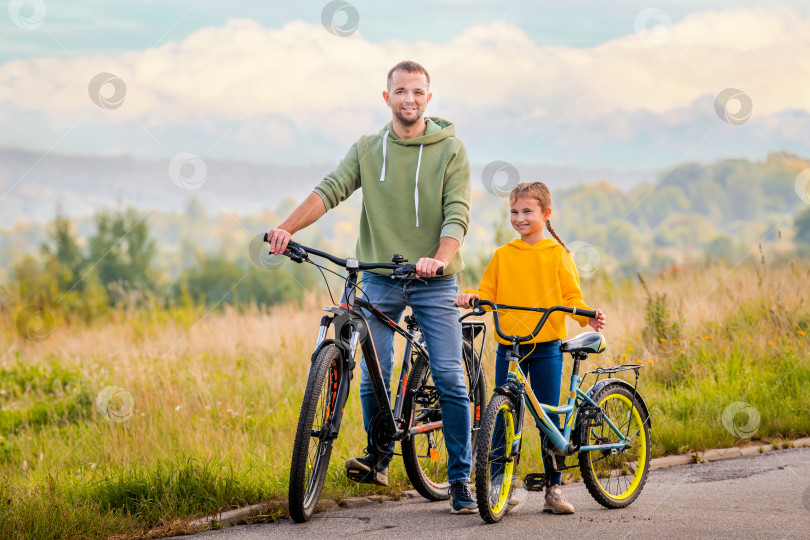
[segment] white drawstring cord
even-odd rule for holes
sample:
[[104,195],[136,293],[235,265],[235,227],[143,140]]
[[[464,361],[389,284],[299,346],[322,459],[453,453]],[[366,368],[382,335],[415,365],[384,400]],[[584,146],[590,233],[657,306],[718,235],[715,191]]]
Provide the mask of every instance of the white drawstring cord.
[[386,164],[386,153],[387,141],[389,130],[386,130],[385,134],[384,134],[382,150],[383,156],[383,164],[380,178],[380,182],[383,182],[385,178]]
[[420,145],[418,160],[417,164],[415,182],[415,191],[414,198],[415,204],[416,224],[417,229],[419,225],[418,214],[418,198],[419,200],[418,188],[419,172],[421,161],[423,146],[424,145]]

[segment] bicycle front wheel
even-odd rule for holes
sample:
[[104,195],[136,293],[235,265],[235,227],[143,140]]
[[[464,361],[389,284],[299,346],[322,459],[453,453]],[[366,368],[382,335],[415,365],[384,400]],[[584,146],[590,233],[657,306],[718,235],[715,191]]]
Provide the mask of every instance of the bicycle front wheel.
[[603,409],[605,419],[600,425],[588,429],[588,436],[582,441],[583,445],[608,444],[618,442],[619,438],[615,431],[606,423],[608,418],[625,437],[630,439],[629,447],[615,453],[608,450],[596,450],[579,453],[579,463],[584,483],[595,500],[607,508],[623,508],[629,505],[637,498],[644,486],[649,471],[650,451],[650,439],[648,419],[638,399],[630,390],[618,384],[609,384],[592,399]]
[[508,509],[508,502],[511,496],[513,481],[517,473],[518,456],[512,455],[516,440],[517,418],[514,404],[511,398],[501,394],[495,394],[488,405],[483,418],[477,446],[477,458],[475,464],[475,481],[477,502],[480,515],[488,523],[499,522]]
[[300,523],[310,519],[318,502],[328,468],[334,440],[330,434],[336,404],[338,388],[343,374],[343,361],[340,350],[335,345],[327,345],[320,352],[312,363],[302,404],[294,443],[290,473],[289,496],[289,511],[293,520]]
[[[403,418],[408,419],[412,418],[411,427],[425,426],[428,430],[416,434],[401,443],[403,460],[408,477],[416,490],[424,497],[430,500],[447,500],[449,496],[447,477],[448,454],[445,444],[443,428],[429,429],[429,425],[442,420],[438,391],[433,383],[428,360],[420,356],[416,360],[411,369],[406,390],[407,399],[403,409]],[[486,396],[486,381],[477,356],[465,341],[464,346],[465,362],[470,364],[465,367],[465,379],[470,399],[471,419],[471,449],[473,464],[481,419],[481,411],[484,407]]]

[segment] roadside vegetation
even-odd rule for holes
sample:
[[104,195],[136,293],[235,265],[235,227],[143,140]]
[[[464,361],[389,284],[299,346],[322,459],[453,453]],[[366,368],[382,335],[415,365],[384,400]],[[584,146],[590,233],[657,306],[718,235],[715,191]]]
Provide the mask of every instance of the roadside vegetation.
[[[316,324],[328,299],[317,291],[273,308],[228,307],[213,311],[200,304],[170,305],[154,300],[137,307],[112,309],[104,319],[88,322],[55,314],[52,333],[44,339],[28,326],[29,338],[23,336],[15,309],[9,306],[2,312],[0,382],[0,529],[18,538],[77,536],[90,538],[156,536],[186,531],[189,519],[259,501],[275,501],[276,514],[284,512],[290,452]],[[614,283],[599,274],[584,283],[585,297],[608,314],[607,352],[589,358],[584,368],[619,363],[643,363],[638,387],[651,409],[653,456],[766,441],[779,441],[810,434],[806,405],[810,402],[810,308],[806,297],[810,266],[785,261],[736,267],[720,263],[673,268],[668,272]],[[365,442],[357,393],[354,389],[323,496],[333,500],[361,494],[395,494],[410,488],[400,461],[395,459],[389,489],[353,484],[342,473],[342,460],[359,452]],[[747,412],[738,413],[724,423],[724,413],[734,401],[749,404],[760,417],[753,431]],[[539,454],[529,451],[520,464],[525,473],[541,467]],[[494,342],[484,352],[488,381],[492,385]],[[528,429],[528,448],[537,448],[537,435]]]
[[[182,233],[169,224],[163,231],[183,245],[169,256],[161,253],[149,232],[147,219],[133,210],[102,212],[95,217],[95,233],[79,238],[72,222],[58,215],[38,253],[17,253],[13,242],[4,246],[0,271],[0,528],[3,538],[124,538],[157,537],[190,531],[192,519],[256,502],[272,502],[264,520],[284,514],[291,447],[322,306],[332,303],[315,268],[290,262],[261,269],[247,258],[248,230],[260,231],[272,218],[263,216],[217,228],[192,204]],[[735,159],[709,166],[676,167],[655,191],[649,185],[624,194],[603,183],[564,193],[554,201],[563,219],[554,224],[566,243],[577,238],[592,246],[582,251],[593,274],[581,280],[586,301],[607,313],[607,351],[584,362],[583,370],[623,363],[642,364],[638,387],[652,412],[652,457],[768,441],[777,444],[810,434],[810,289],[810,209],[803,205],[788,219],[800,201],[788,187],[807,161],[770,158],[759,165]],[[357,388],[352,390],[322,498],[335,500],[363,494],[395,495],[411,488],[399,459],[393,461],[388,489],[355,484],[344,477],[342,462],[366,446]],[[356,210],[344,205],[327,215],[336,238],[325,238],[315,229],[300,238],[306,243],[348,254],[347,239],[355,237]],[[501,209],[490,222],[483,207],[471,236],[501,244],[512,239]],[[481,240],[478,252],[466,253],[461,286],[475,286],[487,262],[488,243]],[[539,436],[527,428],[521,472],[540,472]],[[190,238],[227,238],[219,253],[197,250]],[[490,330],[483,357],[490,391],[493,383],[494,341]],[[661,214],[674,200],[681,211],[706,212],[710,220]],[[752,223],[729,220],[736,215],[754,216]],[[572,322],[570,337],[583,330]],[[578,479],[574,468],[566,481]]]

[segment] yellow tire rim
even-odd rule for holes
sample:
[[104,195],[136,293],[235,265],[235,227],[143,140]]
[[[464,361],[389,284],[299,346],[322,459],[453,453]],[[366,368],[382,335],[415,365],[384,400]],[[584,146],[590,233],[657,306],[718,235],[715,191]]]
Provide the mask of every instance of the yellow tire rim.
[[[635,437],[640,442],[637,448],[638,452],[638,466],[635,471],[633,479],[627,488],[622,494],[616,495],[608,492],[599,480],[600,478],[599,473],[594,468],[593,460],[590,460],[590,466],[599,487],[608,497],[617,500],[622,500],[632,495],[635,491],[644,475],[644,471],[647,461],[646,426],[644,425],[640,415],[638,409],[634,407],[630,399],[623,395],[614,393],[607,396],[599,404],[605,411],[606,416],[610,417],[607,410],[605,410],[605,403],[610,399],[616,399],[623,403],[631,412],[630,424],[633,431],[639,429]],[[603,424],[602,429],[607,429],[610,434],[615,435],[610,427]],[[623,422],[618,426],[615,417],[610,420],[621,429]],[[609,475],[614,471],[608,470]]]
[[[497,501],[492,507],[492,512],[496,514],[501,513],[509,499],[511,488],[515,462],[512,460],[505,464],[501,477],[502,479]],[[504,422],[504,452],[511,454],[515,438],[515,425],[512,411],[508,403],[505,403],[499,408],[498,413],[503,412]]]

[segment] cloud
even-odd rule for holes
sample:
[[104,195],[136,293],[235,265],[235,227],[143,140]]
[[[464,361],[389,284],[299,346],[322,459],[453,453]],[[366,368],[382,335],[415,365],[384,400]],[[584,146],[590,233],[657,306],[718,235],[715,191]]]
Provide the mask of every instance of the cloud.
[[[110,56],[85,56],[74,59],[43,58],[11,61],[0,66],[0,110],[11,126],[33,116],[56,132],[68,130],[79,122],[82,136],[95,129],[142,140],[146,131],[165,151],[175,143],[162,140],[170,133],[194,131],[196,136],[238,153],[239,143],[291,148],[312,139],[334,148],[350,143],[361,133],[375,132],[390,115],[381,97],[387,69],[403,57],[420,61],[430,70],[437,97],[434,114],[453,119],[470,137],[498,136],[540,140],[561,127],[583,133],[610,120],[611,131],[629,141],[645,126],[636,120],[652,115],[654,125],[681,125],[681,118],[705,99],[729,87],[739,88],[753,99],[754,119],[786,111],[810,111],[806,90],[810,85],[810,40],[804,40],[809,21],[791,11],[753,8],[692,13],[673,26],[664,43],[649,43],[634,33],[588,48],[540,46],[515,26],[502,22],[473,26],[443,42],[368,41],[359,31],[347,38],[334,37],[321,26],[295,20],[276,30],[246,19],[232,19],[223,26],[199,29],[181,42]],[[88,98],[88,82],[100,71],[115,74],[127,84],[124,105],[114,110],[103,109]],[[98,137],[89,144],[105,145]],[[92,145],[88,151],[108,151]],[[0,144],[11,142],[6,134]]]

